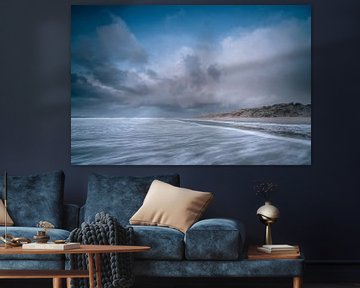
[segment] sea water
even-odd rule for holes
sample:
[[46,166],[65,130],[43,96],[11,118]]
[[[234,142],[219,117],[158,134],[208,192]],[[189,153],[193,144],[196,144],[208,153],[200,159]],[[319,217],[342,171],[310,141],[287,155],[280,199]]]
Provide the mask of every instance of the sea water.
[[311,165],[311,124],[304,124],[270,123],[232,120],[230,121],[191,119],[128,118],[72,118],[71,125],[71,163],[75,165]]

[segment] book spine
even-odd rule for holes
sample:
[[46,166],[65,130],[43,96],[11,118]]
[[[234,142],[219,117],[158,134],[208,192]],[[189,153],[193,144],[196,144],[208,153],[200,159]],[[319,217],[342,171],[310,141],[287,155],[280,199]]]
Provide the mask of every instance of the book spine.
[[39,244],[35,243],[37,244],[25,244],[21,247],[24,249],[35,250],[65,250],[81,248],[79,244],[70,245],[68,244],[63,245],[61,244]]
[[257,249],[258,251],[270,254],[293,254],[295,255],[299,253],[299,250],[283,250],[285,249],[279,250],[270,250],[262,247],[258,247]]
[[271,251],[267,249],[260,247],[258,247],[257,250],[261,252],[268,253],[266,254],[271,254]]
[[36,245],[23,245],[22,247],[23,249],[34,250],[63,250],[64,248],[60,246],[55,248],[55,247],[50,246]]

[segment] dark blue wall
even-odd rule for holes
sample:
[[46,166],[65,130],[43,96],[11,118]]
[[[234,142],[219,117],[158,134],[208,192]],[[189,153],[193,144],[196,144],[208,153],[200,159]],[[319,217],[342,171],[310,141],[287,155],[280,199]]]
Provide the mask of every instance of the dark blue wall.
[[[313,49],[312,72],[313,135],[312,166],[113,166],[70,166],[70,4],[93,3],[97,1],[31,0],[0,0],[0,171],[7,170],[10,175],[23,175],[63,168],[66,174],[65,201],[80,204],[85,201],[87,186],[87,176],[92,172],[121,175],[148,175],[177,172],[182,176],[182,186],[214,192],[216,198],[206,216],[239,218],[246,225],[250,243],[258,243],[262,240],[263,227],[256,218],[256,210],[263,202],[253,194],[253,182],[262,179],[267,179],[279,184],[281,189],[273,200],[281,211],[282,217],[273,229],[275,242],[301,244],[308,260],[360,260],[360,250],[356,248],[360,239],[357,208],[360,204],[359,171],[358,111],[360,94],[359,52],[360,48],[360,0],[295,1],[275,2],[284,4],[299,3],[311,3],[313,8]],[[253,4],[255,1],[227,1],[226,3]],[[274,1],[256,1],[260,4],[270,4]],[[196,3],[190,0],[178,3]],[[121,3],[119,0],[105,3]]]

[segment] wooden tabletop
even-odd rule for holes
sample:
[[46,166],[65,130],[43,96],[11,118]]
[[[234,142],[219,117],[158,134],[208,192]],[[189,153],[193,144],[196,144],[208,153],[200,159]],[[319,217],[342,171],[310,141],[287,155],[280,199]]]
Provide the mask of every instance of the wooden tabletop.
[[295,259],[300,258],[300,249],[298,245],[294,245],[297,247],[297,252],[295,253],[285,253],[287,252],[279,253],[269,254],[262,252],[258,251],[257,248],[259,246],[250,246],[248,250],[247,258],[250,260],[264,260],[283,259]]
[[116,245],[80,245],[80,248],[75,249],[63,250],[47,250],[43,249],[39,250],[27,249],[22,249],[22,247],[9,247],[5,248],[0,246],[0,254],[41,254],[79,254],[88,253],[92,254],[105,253],[112,253],[139,252],[143,252],[151,249],[147,246],[138,246]]

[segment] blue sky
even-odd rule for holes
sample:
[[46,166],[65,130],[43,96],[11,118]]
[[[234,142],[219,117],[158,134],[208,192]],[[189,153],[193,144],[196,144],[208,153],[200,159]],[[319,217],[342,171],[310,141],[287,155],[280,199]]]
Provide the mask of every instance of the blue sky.
[[253,107],[277,103],[292,102],[310,103],[311,55],[311,10],[309,5],[215,5],[138,5],[82,6],[72,6],[72,33],[71,37],[72,53],[72,117],[194,117],[208,113],[230,111],[247,107]]

